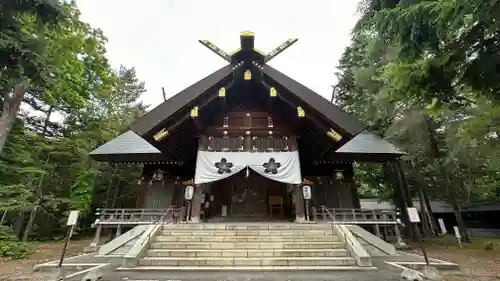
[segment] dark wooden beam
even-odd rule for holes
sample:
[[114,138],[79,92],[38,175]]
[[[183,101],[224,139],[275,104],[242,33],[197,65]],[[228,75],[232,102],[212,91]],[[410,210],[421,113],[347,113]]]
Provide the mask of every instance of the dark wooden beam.
[[224,51],[207,40],[199,40],[200,43],[212,51],[219,56],[225,60],[230,63],[231,61],[231,56]]
[[[312,114],[305,112],[305,116],[304,117],[313,122],[315,125],[317,127],[326,135],[332,139],[332,141],[334,141],[338,143],[340,140],[345,140],[347,135],[348,139],[352,138],[346,132],[338,133],[339,128],[338,130],[337,126],[331,126],[335,128],[329,128],[325,125],[316,117]],[[281,95],[280,94],[280,99],[284,101],[286,103],[293,107],[297,105]],[[340,136],[342,138],[336,138],[336,136]],[[297,108],[299,107],[298,105]]]
[[276,48],[266,55],[265,59],[265,63],[269,62],[272,59],[289,47],[298,41],[298,39],[297,38],[293,38],[288,40]]
[[[167,127],[164,127],[159,130],[152,136],[154,141],[160,141],[166,137],[170,137],[171,132],[175,131],[181,124],[187,120],[192,118],[192,111],[190,110],[191,111],[180,118],[174,123]],[[199,111],[200,110],[211,102],[217,97],[218,97],[218,93],[217,95],[213,95],[206,100],[201,105],[197,106]],[[155,139],[155,135],[160,133],[162,132],[166,132],[167,134],[166,136],[159,139]]]

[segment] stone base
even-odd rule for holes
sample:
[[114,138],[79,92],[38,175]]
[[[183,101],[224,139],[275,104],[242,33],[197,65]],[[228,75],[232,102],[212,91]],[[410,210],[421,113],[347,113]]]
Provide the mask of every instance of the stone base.
[[315,221],[299,220],[295,220],[294,223],[301,224],[313,224],[317,223]]
[[399,250],[410,249],[411,247],[409,245],[402,241],[401,241],[394,243],[395,248]]
[[98,251],[100,247],[98,246],[91,245],[84,248],[84,253],[93,253]]
[[423,279],[418,273],[418,272],[412,269],[406,268],[408,269],[403,270],[402,274],[401,272],[401,276],[404,280],[415,281],[422,281]]
[[443,280],[443,278],[437,268],[430,266],[425,266],[422,272],[425,278],[429,280],[439,281]]

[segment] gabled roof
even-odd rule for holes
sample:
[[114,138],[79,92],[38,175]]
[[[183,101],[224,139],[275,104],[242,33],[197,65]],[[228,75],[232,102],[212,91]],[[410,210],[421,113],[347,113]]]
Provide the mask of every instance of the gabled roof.
[[397,147],[388,141],[383,139],[371,132],[364,130],[337,150],[336,153],[349,153],[372,154],[386,154],[405,155],[406,153],[397,148]]
[[[306,104],[319,113],[332,123],[336,124],[348,133],[353,136],[362,131],[366,126],[351,115],[347,113],[337,106],[310,89],[279,71],[271,67],[266,65],[263,70],[265,78],[270,79],[284,88],[294,96]],[[179,110],[193,103],[195,99],[204,94],[225,79],[232,75],[233,69],[231,65],[222,68],[182,91],[159,105],[144,115],[131,126],[136,133],[143,136],[152,130]]]
[[[203,96],[213,89],[213,94],[217,94],[215,88],[218,85],[222,86],[225,79],[237,77],[235,74],[243,65],[247,70],[251,68],[262,73],[262,75],[255,75],[271,86],[271,87],[282,88],[293,98],[299,103],[305,103],[294,106],[308,106],[314,113],[319,113],[323,118],[343,131],[351,138],[363,130],[366,126],[360,122],[355,118],[308,88],[282,73],[266,64],[270,60],[297,41],[297,39],[290,39],[265,56],[261,52],[254,48],[254,36],[252,32],[243,32],[240,34],[241,40],[241,46],[240,50],[231,56],[213,44],[206,40],[199,41],[211,50],[230,63],[230,64],[224,67],[189,87],[167,100],[143,116],[132,125],[131,129],[144,138],[149,133],[156,129],[174,114],[180,110],[194,104],[200,96]],[[278,95],[278,98],[284,98]]]

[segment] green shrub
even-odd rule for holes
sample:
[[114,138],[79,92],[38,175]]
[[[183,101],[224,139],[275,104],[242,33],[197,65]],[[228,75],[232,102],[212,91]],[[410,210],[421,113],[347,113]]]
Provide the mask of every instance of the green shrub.
[[11,229],[5,226],[0,226],[0,257],[11,259],[22,259],[26,257],[30,253],[32,249],[32,245],[27,243],[20,242],[15,235]]
[[491,251],[495,249],[495,245],[491,242],[488,242],[484,243],[484,250],[489,251]]

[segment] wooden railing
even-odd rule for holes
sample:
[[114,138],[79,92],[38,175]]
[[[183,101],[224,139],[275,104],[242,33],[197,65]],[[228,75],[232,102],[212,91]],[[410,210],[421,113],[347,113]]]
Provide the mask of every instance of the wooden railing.
[[377,224],[381,225],[386,224],[397,224],[397,214],[396,210],[392,209],[353,209],[331,208],[326,208],[325,206],[321,206],[319,210],[316,213],[316,220],[331,221],[340,224]]
[[153,224],[162,218],[171,208],[166,209],[97,209],[96,215],[97,219],[95,220],[94,225],[126,225]]

